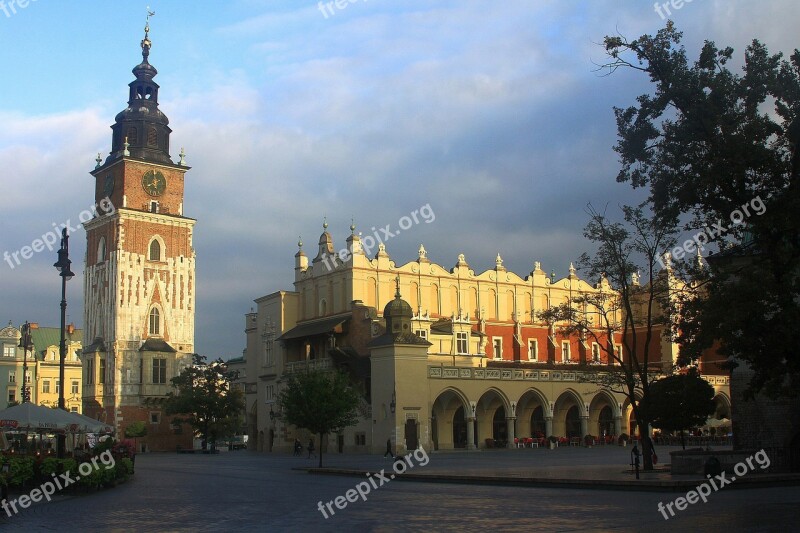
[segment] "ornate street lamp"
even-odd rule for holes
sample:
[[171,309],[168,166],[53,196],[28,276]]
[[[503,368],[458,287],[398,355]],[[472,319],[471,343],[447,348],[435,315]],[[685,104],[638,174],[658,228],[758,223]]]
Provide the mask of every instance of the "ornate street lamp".
[[[58,251],[58,260],[53,266],[58,270],[62,280],[60,328],[60,350],[59,373],[59,390],[58,407],[63,410],[66,410],[65,405],[64,391],[65,385],[65,369],[66,347],[65,339],[66,319],[66,282],[74,276],[74,273],[70,270],[71,262],[69,258],[68,235],[67,230],[65,227],[62,231],[61,247]],[[58,458],[64,458],[65,446],[65,435],[60,433],[57,437],[57,442]]]
[[22,348],[24,353],[23,358],[23,372],[22,395],[22,403],[30,402],[30,389],[27,378],[27,353],[33,349],[31,337],[31,330],[39,328],[37,323],[30,323],[26,321],[22,327],[21,336],[19,344],[19,348]]

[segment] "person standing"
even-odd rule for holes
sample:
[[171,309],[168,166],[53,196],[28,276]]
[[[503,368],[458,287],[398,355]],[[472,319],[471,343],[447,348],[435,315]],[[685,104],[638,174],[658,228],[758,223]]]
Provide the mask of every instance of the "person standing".
[[308,449],[308,458],[311,458],[312,456],[316,457],[313,437],[309,440]]
[[386,444],[386,450],[383,457],[386,458],[387,455],[390,455],[392,459],[396,458],[392,451],[392,447],[391,438],[388,438]]

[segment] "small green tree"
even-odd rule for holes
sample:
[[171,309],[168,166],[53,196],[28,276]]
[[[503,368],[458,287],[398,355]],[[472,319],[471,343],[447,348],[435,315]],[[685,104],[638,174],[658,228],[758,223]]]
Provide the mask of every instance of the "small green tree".
[[134,446],[138,452],[137,438],[145,437],[147,434],[147,426],[144,421],[136,421],[127,426],[124,433],[126,438],[134,438]]
[[358,422],[357,408],[361,400],[361,394],[351,386],[349,377],[343,372],[308,371],[288,375],[285,379],[285,385],[279,393],[278,404],[282,412],[281,418],[287,423],[307,430],[319,435],[319,467],[322,467],[322,442],[325,435],[339,431]]
[[228,371],[226,363],[220,359],[207,364],[205,356],[194,354],[192,365],[184,369],[179,375],[171,380],[176,392],[167,394],[166,411],[167,415],[180,415],[173,419],[173,423],[188,423],[201,437],[203,450],[207,449],[209,441],[213,450],[217,439],[225,437],[233,433],[240,412],[244,407],[244,398],[241,389],[231,387],[233,373]]
[[681,443],[685,450],[684,430],[704,424],[707,419],[715,410],[715,404],[713,400],[714,388],[693,368],[684,374],[675,374],[656,381],[650,385],[649,394],[642,407],[647,414],[652,426],[668,432],[680,431]]

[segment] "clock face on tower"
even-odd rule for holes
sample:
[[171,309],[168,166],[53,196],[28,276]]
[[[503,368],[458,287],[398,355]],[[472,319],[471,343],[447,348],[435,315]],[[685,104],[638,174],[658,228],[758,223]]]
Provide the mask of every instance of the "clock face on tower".
[[166,179],[160,171],[153,170],[149,170],[144,173],[142,180],[142,184],[145,191],[152,196],[159,196],[164,192],[166,185]]
[[113,173],[106,176],[104,183],[104,194],[106,197],[110,197],[114,191],[114,187],[115,183]]

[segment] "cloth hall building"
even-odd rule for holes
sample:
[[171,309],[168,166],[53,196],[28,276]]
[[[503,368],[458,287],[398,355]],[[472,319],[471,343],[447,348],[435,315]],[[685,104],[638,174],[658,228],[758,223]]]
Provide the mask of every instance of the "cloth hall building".
[[[279,291],[256,299],[257,308],[245,316],[246,347],[242,358],[231,362],[246,393],[249,448],[260,451],[289,451],[296,436],[306,443],[309,434],[281,422],[277,400],[283,374],[309,369],[344,369],[365,388],[360,422],[320,444],[329,452],[382,453],[389,438],[399,453],[422,445],[425,449],[477,448],[514,445],[515,440],[539,435],[571,438],[613,436],[635,432],[632,410],[625,396],[581,379],[582,374],[608,368],[607,351],[591,341],[561,334],[558,329],[541,322],[538,313],[582,294],[613,290],[605,279],[594,285],[578,277],[573,266],[562,280],[547,275],[538,262],[525,278],[507,270],[498,254],[493,268],[476,274],[461,254],[450,270],[429,260],[424,246],[420,246],[417,259],[397,266],[382,243],[374,258],[367,257],[353,226],[347,241],[348,259],[341,260],[325,223],[315,256],[309,260],[300,242],[295,258],[294,291]],[[712,363],[700,362],[701,373],[715,387],[718,408],[729,416],[729,375]],[[659,336],[656,347],[664,373],[672,370],[678,347]],[[623,350],[619,339],[610,339],[614,350]]]

